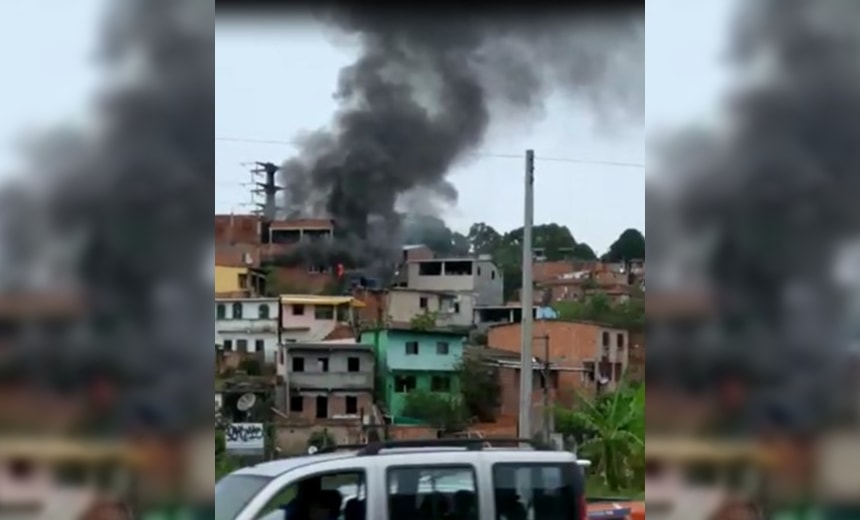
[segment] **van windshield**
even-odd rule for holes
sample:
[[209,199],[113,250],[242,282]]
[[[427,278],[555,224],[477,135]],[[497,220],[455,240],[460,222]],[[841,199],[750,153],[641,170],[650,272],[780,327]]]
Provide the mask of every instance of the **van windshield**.
[[222,479],[215,485],[215,499],[216,507],[215,520],[234,520],[249,502],[255,496],[272,480],[268,477],[249,475],[232,475]]

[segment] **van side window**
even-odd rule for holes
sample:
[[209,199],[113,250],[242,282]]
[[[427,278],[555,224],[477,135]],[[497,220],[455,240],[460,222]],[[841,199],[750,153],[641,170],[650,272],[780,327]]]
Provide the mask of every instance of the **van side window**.
[[494,501],[496,505],[497,519],[502,520],[524,520],[528,519],[553,520],[570,520],[574,511],[578,510],[578,502],[584,491],[581,480],[576,478],[578,470],[573,464],[509,463],[495,463],[493,467]]
[[366,480],[363,472],[358,470],[350,470],[341,472],[332,472],[311,476],[290,484],[273,497],[265,507],[255,516],[255,520],[282,520],[285,516],[283,512],[287,512],[286,519],[302,519],[321,515],[326,518],[336,518],[346,520],[366,520],[366,494],[365,486]]
[[431,466],[425,465],[420,467],[410,466],[395,466],[387,469],[388,503],[388,519],[431,520],[455,519],[460,520],[479,520],[478,494],[475,469],[470,465],[446,466]]

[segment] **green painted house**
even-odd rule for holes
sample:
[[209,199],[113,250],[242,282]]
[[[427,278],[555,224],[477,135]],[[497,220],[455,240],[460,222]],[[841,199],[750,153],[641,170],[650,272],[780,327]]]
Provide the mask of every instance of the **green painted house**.
[[458,392],[459,386],[456,376],[456,368],[462,355],[466,336],[461,332],[454,332],[446,330],[414,330],[406,328],[388,328],[363,332],[360,342],[374,346],[377,358],[377,396],[383,399],[390,415],[397,417],[401,415],[405,402],[405,395],[412,390],[422,390],[450,394]]

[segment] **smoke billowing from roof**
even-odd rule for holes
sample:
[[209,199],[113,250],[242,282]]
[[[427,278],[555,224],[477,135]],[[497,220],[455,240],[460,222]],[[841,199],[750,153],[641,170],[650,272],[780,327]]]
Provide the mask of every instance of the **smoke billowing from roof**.
[[[842,387],[841,370],[847,367],[840,352],[845,345],[841,292],[832,275],[836,254],[846,240],[855,239],[860,231],[860,149],[855,141],[860,129],[860,33],[856,27],[860,6],[857,2],[767,1],[742,3],[730,51],[742,81],[727,105],[728,131],[699,146],[677,149],[667,167],[683,168],[687,182],[682,191],[682,219],[692,236],[711,235],[705,269],[719,298],[714,324],[708,339],[696,338],[698,369],[675,370],[676,374],[728,373],[745,374],[761,389],[760,397],[777,409],[794,428],[818,424],[846,404],[838,398],[857,394]],[[649,347],[648,370],[669,361],[673,353],[662,359]],[[653,219],[649,209],[649,225],[665,229],[663,223]],[[777,403],[771,402],[773,395],[781,395]],[[690,349],[689,341],[680,348]]]
[[[214,124],[213,47],[213,4],[204,0],[124,0],[111,3],[99,47],[108,83],[96,99],[95,132],[74,131],[60,136],[47,136],[45,145],[34,150],[32,178],[39,180],[38,193],[25,200],[45,219],[38,241],[5,260],[3,274],[27,272],[56,242],[64,245],[61,265],[45,274],[53,291],[59,271],[73,274],[85,300],[74,307],[79,313],[74,334],[42,336],[38,345],[17,345],[20,362],[3,364],[19,376],[61,387],[68,393],[82,388],[96,374],[116,380],[120,393],[113,424],[122,428],[148,428],[176,431],[211,422],[211,401],[200,389],[212,382],[211,279],[205,279],[203,265],[210,260],[214,161],[211,131]],[[34,231],[31,223],[18,215],[4,215],[2,240],[8,245]]]
[[[481,145],[496,113],[532,116],[539,114],[544,99],[553,91],[561,91],[581,103],[583,113],[606,121],[643,116],[644,14],[641,10],[572,21],[556,16],[523,21],[513,18],[436,17],[400,15],[389,11],[374,14],[337,12],[326,18],[359,38],[362,47],[356,62],[342,70],[336,92],[338,108],[331,126],[309,135],[301,142],[300,153],[283,165],[281,182],[285,188],[284,206],[288,215],[326,215],[335,219],[340,235],[341,250],[350,250],[356,264],[368,264],[389,256],[399,243],[401,217],[397,210],[404,197],[420,191],[424,209],[457,202],[457,190],[446,177],[452,167]],[[499,182],[518,182],[513,177]]]

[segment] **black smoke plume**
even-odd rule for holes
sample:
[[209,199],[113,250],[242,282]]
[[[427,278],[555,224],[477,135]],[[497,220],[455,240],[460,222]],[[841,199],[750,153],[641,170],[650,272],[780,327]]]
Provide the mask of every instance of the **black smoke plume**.
[[[642,118],[644,12],[639,10],[570,19],[562,14],[532,18],[455,16],[398,13],[391,11],[372,13],[333,12],[325,19],[358,38],[361,48],[356,62],[342,70],[335,94],[338,108],[331,125],[302,139],[299,154],[283,164],[284,207],[286,215],[326,215],[335,219],[339,239],[334,249],[351,257],[352,265],[373,266],[391,258],[402,240],[401,213],[420,213],[457,202],[457,190],[446,177],[453,165],[465,159],[481,145],[495,115],[525,117],[540,114],[544,99],[553,91],[562,91],[581,104],[583,112],[569,117],[597,116],[607,121],[625,117]],[[499,184],[516,183],[516,177],[500,171]],[[420,200],[421,209],[401,205]]]
[[50,386],[70,396],[83,389],[95,377],[114,381],[118,400],[105,420],[114,432],[147,429],[176,433],[211,421],[212,405],[207,389],[212,381],[211,277],[207,277],[212,226],[214,91],[214,5],[206,0],[118,0],[110,4],[98,50],[106,80],[92,115],[93,130],[72,130],[49,136],[35,150],[29,182],[20,195],[7,194],[23,206],[19,214],[3,213],[2,250],[12,249],[2,268],[7,282],[4,297],[21,292],[75,291],[74,322],[60,335],[37,336],[30,345],[21,343],[5,361],[6,370]]
[[[744,79],[727,101],[725,127],[711,135],[688,136],[663,158],[666,177],[676,185],[672,210],[682,230],[665,242],[691,244],[697,239],[698,270],[714,294],[714,308],[704,328],[657,330],[649,343],[648,374],[681,378],[700,388],[712,387],[727,375],[743,379],[752,390],[747,428],[762,424],[799,430],[815,428],[850,415],[856,393],[845,379],[847,348],[845,286],[834,279],[834,268],[846,243],[857,239],[860,228],[860,151],[856,137],[860,128],[860,33],[856,28],[860,7],[856,2],[767,1],[742,3],[730,50],[738,76]],[[671,228],[649,209],[649,242]],[[673,261],[683,255],[675,251]]]

